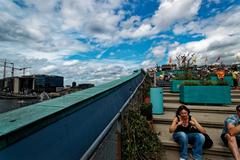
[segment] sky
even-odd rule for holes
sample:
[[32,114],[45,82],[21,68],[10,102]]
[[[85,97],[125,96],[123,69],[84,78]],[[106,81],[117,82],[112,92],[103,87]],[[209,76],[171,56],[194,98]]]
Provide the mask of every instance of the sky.
[[96,85],[102,84],[130,74],[136,69],[153,67],[157,65],[167,64],[171,57],[174,64],[178,55],[190,53],[194,53],[196,57],[196,63],[200,65],[204,64],[207,56],[207,64],[214,64],[219,56],[224,64],[240,63],[240,0],[47,0],[0,0],[0,76],[3,77],[3,62],[6,58],[8,66],[6,75],[11,77],[11,63],[14,63],[15,71],[15,75],[22,75],[23,71],[18,68],[30,67],[25,70],[25,74],[45,74],[63,76],[65,85],[71,85],[74,80],[77,84],[84,83],[92,83]]

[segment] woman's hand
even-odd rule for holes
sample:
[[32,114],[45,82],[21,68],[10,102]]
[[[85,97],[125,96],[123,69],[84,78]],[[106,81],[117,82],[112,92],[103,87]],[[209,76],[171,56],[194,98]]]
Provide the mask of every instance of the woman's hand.
[[206,133],[206,131],[198,122],[193,116],[190,122],[192,125],[193,126],[198,129],[201,133]]
[[178,127],[179,125],[183,125],[183,121],[179,120],[181,121],[177,122]]
[[191,125],[195,127],[196,126],[196,122],[194,120],[190,120],[192,121],[189,121]]

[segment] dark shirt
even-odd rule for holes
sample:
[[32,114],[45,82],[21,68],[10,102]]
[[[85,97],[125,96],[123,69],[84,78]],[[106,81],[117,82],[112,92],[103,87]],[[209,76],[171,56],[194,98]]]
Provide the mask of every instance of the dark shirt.
[[[189,114],[188,125],[189,126],[178,125],[175,131],[176,132],[180,132],[181,131],[187,133],[194,133],[199,132],[198,129],[197,129],[193,126],[192,125],[189,121],[191,121],[191,117]],[[178,119],[178,123],[180,121],[179,117],[177,117]]]

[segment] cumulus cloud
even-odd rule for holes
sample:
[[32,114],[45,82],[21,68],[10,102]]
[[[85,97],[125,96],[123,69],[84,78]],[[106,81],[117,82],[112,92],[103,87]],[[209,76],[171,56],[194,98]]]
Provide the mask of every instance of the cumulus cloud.
[[53,65],[51,65],[44,67],[40,68],[40,73],[44,74],[48,74],[52,72],[55,72],[57,70],[57,66]]
[[198,55],[200,58],[199,64],[204,64],[204,58],[207,56],[210,64],[215,62],[216,57],[221,56],[224,63],[229,64],[236,62],[236,55],[239,51],[240,45],[240,30],[239,26],[240,24],[240,20],[236,17],[240,17],[240,12],[239,7],[231,9],[227,12],[222,13],[217,15],[217,16],[206,19],[188,23],[185,25],[176,25],[174,31],[175,34],[200,34],[205,37],[201,40],[189,42],[185,44],[180,45],[176,48],[172,47],[170,53],[171,55],[175,55],[180,50],[185,50],[198,53]]
[[[126,27],[122,29],[119,33],[120,33],[120,37],[125,38],[140,38],[148,36],[152,36],[161,32],[162,31],[168,30],[170,26],[178,21],[185,21],[190,20],[195,16],[196,16],[201,5],[201,0],[187,0],[183,1],[179,0],[162,0],[164,1],[160,1],[160,4],[158,9],[152,17],[146,18],[141,21],[140,22],[139,17],[134,16],[130,17],[127,21],[123,22],[122,26]],[[128,25],[132,23],[131,27]]]
[[158,47],[154,47],[152,50],[152,52],[155,57],[160,59],[161,61],[163,59],[165,54],[166,48],[162,46],[156,46]]
[[106,59],[102,60],[97,60],[79,61],[79,63],[73,66],[59,67],[61,68],[61,72],[65,75],[65,82],[69,84],[73,81],[77,82],[78,83],[93,83],[97,85],[111,81],[130,74],[136,69],[139,69],[139,65],[132,61],[115,60],[111,60]]
[[77,60],[69,60],[71,61],[66,61],[62,64],[65,66],[70,66],[78,64],[80,62]]
[[187,0],[183,1],[179,0],[162,0],[157,12],[156,13],[152,18],[151,20],[153,24],[153,25],[157,26],[158,29],[161,30],[165,29],[178,20],[185,19],[190,19],[197,14],[200,7],[201,1],[202,0]]

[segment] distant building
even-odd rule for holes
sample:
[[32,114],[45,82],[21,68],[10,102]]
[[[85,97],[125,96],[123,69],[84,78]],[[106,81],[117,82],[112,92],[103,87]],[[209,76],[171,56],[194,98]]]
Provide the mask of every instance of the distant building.
[[42,91],[49,92],[55,92],[61,90],[61,87],[63,90],[63,84],[64,78],[60,76],[46,75],[28,75],[30,76],[14,77],[8,77],[4,79],[0,79],[0,91],[11,92],[9,93],[20,94],[18,93],[26,94],[34,92],[32,91],[39,92],[44,92]]
[[165,64],[161,66],[162,70],[163,71],[174,70],[178,67],[177,66],[176,64]]
[[0,90],[3,91],[12,93],[17,94],[21,93],[26,94],[27,94],[33,91],[35,86],[34,85],[34,78],[32,77],[27,77],[23,76],[25,77],[8,77],[4,79],[0,79]]
[[59,88],[63,88],[64,86],[64,78],[60,76],[50,75],[34,75],[35,81],[35,90],[38,92],[43,92],[41,91],[50,92],[55,92],[59,90]]

